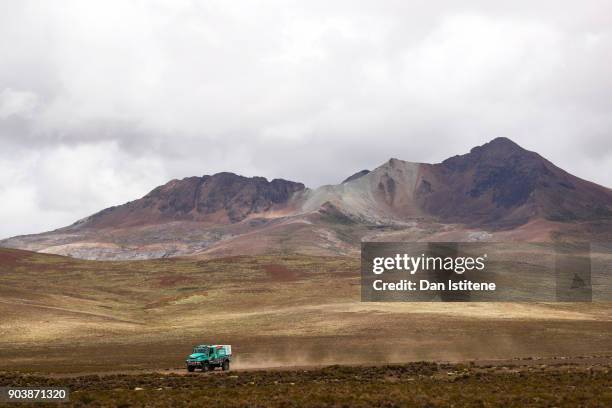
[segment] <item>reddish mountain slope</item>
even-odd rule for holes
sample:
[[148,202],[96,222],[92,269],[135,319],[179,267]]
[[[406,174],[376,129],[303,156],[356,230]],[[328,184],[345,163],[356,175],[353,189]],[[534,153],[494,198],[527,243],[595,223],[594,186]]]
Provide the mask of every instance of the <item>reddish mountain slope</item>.
[[423,166],[416,194],[419,205],[426,212],[447,222],[458,222],[470,225],[509,228],[524,224],[534,218],[542,218],[552,221],[588,221],[602,219],[612,219],[612,190],[573,176],[554,165],[536,153],[528,151],[506,138],[498,138],[484,145],[472,149],[470,153],[450,158],[439,164]]
[[279,179],[269,181],[261,177],[248,178],[229,173],[173,180],[137,200],[101,211],[68,227],[47,233],[11,238],[0,242],[2,246],[96,259],[130,259],[185,255],[218,256],[232,254],[272,252],[299,252],[313,254],[351,254],[357,252],[360,240],[434,240],[438,241],[587,239],[592,240],[612,240],[612,190],[572,176],[535,153],[525,150],[508,139],[498,138],[463,155],[453,157],[437,164],[421,164],[392,159],[372,171],[360,171],[339,184],[307,189],[303,184]]
[[208,176],[187,178],[180,180],[173,180],[162,186],[156,188],[142,198],[119,206],[106,209],[74,224],[70,229],[94,228],[98,229],[137,226],[175,221],[192,221],[213,224],[227,224],[241,221],[251,215],[265,213],[286,205],[293,193],[304,190],[305,186],[301,183],[277,179],[268,182],[264,177],[255,177],[249,178],[226,172]]

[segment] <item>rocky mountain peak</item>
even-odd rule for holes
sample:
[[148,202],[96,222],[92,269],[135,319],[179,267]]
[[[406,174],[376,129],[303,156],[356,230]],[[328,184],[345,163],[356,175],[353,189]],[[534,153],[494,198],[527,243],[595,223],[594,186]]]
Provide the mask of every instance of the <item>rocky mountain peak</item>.
[[360,178],[370,173],[370,170],[368,170],[364,169],[350,176],[344,180],[343,180],[341,184],[345,184],[346,183]]
[[268,180],[263,177],[246,177],[227,172],[199,177],[189,177],[180,180],[176,179],[156,188],[140,199],[116,207],[112,207],[93,215],[83,222],[78,223],[79,227],[102,228],[108,227],[129,226],[172,221],[206,221],[218,223],[237,222],[252,214],[270,210],[276,205],[286,203],[293,193],[306,189],[303,184],[281,179]]

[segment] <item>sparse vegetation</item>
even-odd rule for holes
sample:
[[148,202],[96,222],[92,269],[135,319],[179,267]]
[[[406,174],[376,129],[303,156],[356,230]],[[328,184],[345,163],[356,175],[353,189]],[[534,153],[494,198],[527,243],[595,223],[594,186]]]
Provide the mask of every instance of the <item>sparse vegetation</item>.
[[157,374],[91,376],[64,378],[33,376],[11,373],[0,374],[0,383],[12,386],[67,386],[71,391],[69,406],[113,407],[144,406],[279,407],[295,406],[314,407],[394,407],[405,406],[428,407],[466,406],[479,407],[495,406],[512,407],[604,407],[612,405],[612,373],[609,359],[605,364],[598,364],[594,367],[561,363],[554,365],[530,364],[526,361],[484,367],[475,365],[420,363],[372,367],[333,366],[309,370],[287,370],[245,371],[225,373],[180,375],[176,374]]
[[[179,258],[128,262],[95,262],[14,250],[0,250],[0,371],[0,385],[60,385],[72,388],[71,406],[450,406],[610,406],[610,358],[599,364],[563,361],[562,366],[531,360],[525,366],[502,363],[459,365],[420,363],[371,367],[360,365],[417,360],[456,360],[526,356],[578,355],[610,352],[611,317],[609,304],[502,304],[360,303],[359,260],[351,258],[292,255],[243,256],[209,260]],[[199,343],[225,343],[234,345],[235,370],[227,374],[180,375],[185,354]],[[359,365],[315,368],[334,363]],[[267,371],[243,371],[263,368]]]

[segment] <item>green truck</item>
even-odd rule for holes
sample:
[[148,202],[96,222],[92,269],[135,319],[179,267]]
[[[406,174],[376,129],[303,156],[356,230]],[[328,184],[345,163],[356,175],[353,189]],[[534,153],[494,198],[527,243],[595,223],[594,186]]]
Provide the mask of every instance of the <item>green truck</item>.
[[225,371],[229,370],[232,354],[231,349],[231,345],[198,345],[193,348],[193,352],[188,357],[186,361],[187,371],[192,372],[197,368],[201,369],[203,371],[211,371],[218,367]]

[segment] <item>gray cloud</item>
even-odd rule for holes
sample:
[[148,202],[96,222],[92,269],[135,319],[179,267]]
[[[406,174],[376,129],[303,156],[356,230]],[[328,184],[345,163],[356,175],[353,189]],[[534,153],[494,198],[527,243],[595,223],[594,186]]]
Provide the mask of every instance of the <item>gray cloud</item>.
[[386,1],[283,1],[248,2],[146,1],[142,2],[112,1],[2,2],[0,10],[0,142],[0,237],[59,227],[102,208],[134,199],[171,178],[227,171],[300,180],[313,187],[338,182],[356,170],[375,167],[390,157],[433,163],[499,136],[507,136],[579,176],[611,187],[612,147],[612,78],[608,73],[612,60],[612,8],[607,1],[426,2]]

